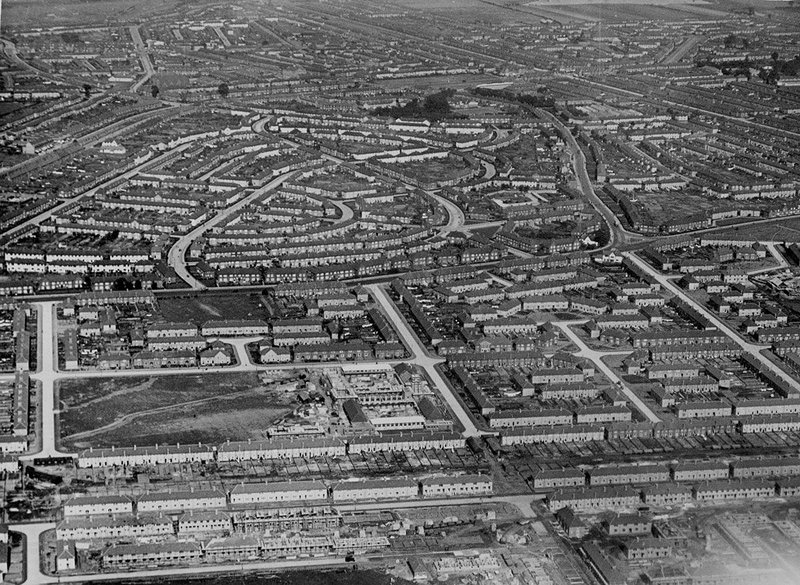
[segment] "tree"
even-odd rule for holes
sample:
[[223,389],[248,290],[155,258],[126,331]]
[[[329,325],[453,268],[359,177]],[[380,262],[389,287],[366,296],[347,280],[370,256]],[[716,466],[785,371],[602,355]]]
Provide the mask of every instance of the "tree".
[[158,86],[154,84],[152,84],[150,90],[151,88],[151,94],[153,98],[157,98],[160,92],[160,90]]
[[83,89],[85,98],[87,99],[90,97],[91,93],[92,86],[88,84],[83,84]]
[[219,96],[223,98],[223,99],[228,97],[229,93],[229,87],[226,82],[225,84],[224,82],[219,84],[218,89]]

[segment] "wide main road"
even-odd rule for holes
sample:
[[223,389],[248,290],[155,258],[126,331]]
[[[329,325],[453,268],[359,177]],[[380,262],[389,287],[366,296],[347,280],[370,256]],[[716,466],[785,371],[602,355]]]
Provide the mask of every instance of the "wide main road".
[[569,129],[554,115],[537,107],[536,112],[539,116],[550,120],[559,131],[570,149],[572,166],[581,191],[595,210],[602,216],[609,229],[609,240],[605,247],[612,247],[616,244],[622,244],[641,240],[643,236],[626,230],[615,213],[610,210],[595,192],[590,178],[587,171],[585,155]]
[[177,240],[170,249],[168,255],[168,263],[176,272],[192,289],[203,291],[206,287],[192,275],[188,272],[185,256],[188,249],[194,241],[204,233],[239,211],[262,195],[274,189],[295,175],[296,170],[279,176],[273,179],[236,203],[224,209]]
[[130,25],[129,31],[137,54],[139,58],[145,75],[131,87],[131,91],[135,92],[154,75],[155,71],[144,43],[137,25]]
[[435,366],[445,360],[431,357],[417,336],[412,330],[384,289],[379,284],[372,284],[366,286],[379,304],[413,355],[411,359],[407,361],[423,368],[464,428],[464,434],[468,437],[479,436],[483,434],[474,424],[469,414],[461,404]]

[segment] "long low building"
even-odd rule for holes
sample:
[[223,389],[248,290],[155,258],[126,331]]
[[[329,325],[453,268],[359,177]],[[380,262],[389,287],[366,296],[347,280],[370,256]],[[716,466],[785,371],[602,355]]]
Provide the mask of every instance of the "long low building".
[[451,477],[443,476],[421,479],[421,496],[432,498],[454,496],[487,495],[493,493],[493,481],[491,477],[484,475],[465,475]]
[[133,501],[129,498],[125,496],[99,496],[83,495],[73,497],[64,504],[63,511],[65,517],[72,516],[87,516],[103,514],[105,515],[116,514],[133,514]]
[[723,462],[713,461],[683,461],[671,465],[671,473],[673,481],[708,481],[728,478],[730,474],[729,465]]
[[214,460],[214,451],[212,447],[200,444],[184,445],[160,445],[145,447],[108,448],[96,449],[91,448],[80,453],[77,462],[78,467],[84,468],[97,467],[152,465],[171,463],[179,463],[208,462]]
[[68,516],[56,526],[56,536],[57,540],[82,541],[101,539],[123,539],[158,536],[174,535],[174,527],[172,519],[168,516],[160,515],[140,515],[135,517],[129,514],[110,516]]
[[745,459],[730,463],[731,476],[735,478],[758,478],[769,477],[792,476],[800,475],[800,458],[796,457],[779,458]]
[[160,565],[193,564],[200,563],[204,557],[202,546],[198,543],[192,542],[164,542],[156,544],[136,544],[114,545],[103,551],[102,562],[104,568],[124,569],[129,568],[136,568],[146,565]]
[[566,443],[596,441],[602,441],[605,437],[605,429],[602,425],[580,424],[573,425],[559,425],[524,428],[513,428],[502,431],[500,439],[503,446],[510,446],[520,444],[543,443]]
[[739,424],[739,429],[741,433],[779,432],[782,431],[793,431],[800,430],[800,416],[793,414],[777,414],[773,415],[753,415],[740,419]]
[[249,441],[227,442],[217,446],[217,461],[224,462],[269,459],[306,458],[325,456],[330,457],[337,457],[346,455],[346,445],[342,439],[322,437],[306,437],[302,438],[275,438],[258,441]]
[[581,487],[586,485],[586,477],[585,472],[579,469],[571,468],[563,469],[543,469],[535,472],[532,477],[532,482],[534,490],[543,490],[556,488],[575,487]]
[[464,447],[466,443],[460,433],[452,431],[411,431],[399,434],[386,434],[371,436],[364,436],[348,439],[347,451],[351,454],[355,453],[388,451],[411,451],[421,449],[448,449],[452,450]]
[[227,504],[226,495],[222,492],[215,490],[199,490],[195,491],[160,492],[144,494],[137,501],[137,512],[172,512],[186,510],[209,509],[218,509],[225,508]]
[[628,486],[601,486],[598,487],[558,489],[548,496],[546,501],[549,509],[555,511],[567,506],[576,511],[586,511],[619,508],[629,508],[638,506],[641,502],[640,492]]
[[661,465],[614,465],[606,467],[591,469],[587,473],[590,486],[630,484],[649,484],[670,481],[670,475],[669,469]]
[[536,410],[511,410],[495,412],[490,416],[489,425],[492,428],[504,428],[559,425],[572,425],[574,417],[573,413],[564,409],[540,409]]
[[374,480],[344,481],[335,485],[332,490],[333,502],[372,500],[416,498],[419,494],[419,485],[416,480],[406,479],[378,479]]
[[230,501],[231,505],[262,503],[297,502],[304,501],[323,501],[328,499],[328,487],[320,481],[288,481],[286,482],[249,483],[239,484],[230,490]]
[[776,492],[776,485],[775,481],[759,479],[751,479],[743,480],[733,479],[731,480],[721,480],[706,482],[699,484],[694,487],[694,498],[699,501],[714,501],[738,499],[748,499],[756,497],[767,497],[774,496]]

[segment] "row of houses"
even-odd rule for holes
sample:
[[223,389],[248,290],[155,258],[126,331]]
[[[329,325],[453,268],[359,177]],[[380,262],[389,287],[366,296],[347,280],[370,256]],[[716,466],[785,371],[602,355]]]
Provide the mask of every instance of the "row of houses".
[[239,484],[226,493],[216,490],[202,490],[146,493],[135,500],[124,496],[76,496],[65,503],[63,509],[64,517],[124,514],[170,513],[194,510],[213,510],[234,509],[243,506],[312,502],[320,504],[380,500],[401,500],[409,498],[435,498],[486,495],[493,493],[493,480],[487,475],[462,475],[458,476],[436,476],[419,479],[405,478],[368,479],[341,481],[332,485],[319,481],[296,481],[245,483]]
[[346,440],[333,437],[312,437],[292,438],[276,437],[264,440],[230,441],[214,446],[200,444],[182,445],[158,445],[146,447],[92,448],[82,451],[77,457],[77,466],[83,468],[120,466],[125,467],[144,466],[171,463],[206,463],[214,461],[221,463],[266,459],[329,457],[343,457],[350,453],[385,451],[404,451],[430,449],[442,449],[453,450],[465,447],[465,440],[459,433],[452,431],[411,430],[401,434],[391,433],[353,437]]
[[567,506],[577,512],[594,512],[607,509],[636,508],[642,505],[665,506],[685,504],[693,501],[702,502],[719,502],[745,499],[783,497],[795,497],[800,495],[800,481],[796,478],[775,479],[727,479],[701,482],[693,486],[670,484],[657,484],[639,489],[629,486],[608,486],[568,488],[558,489],[547,495],[546,502],[550,510],[555,512]]
[[[610,422],[602,424],[555,424],[551,426],[526,427],[522,426],[502,428],[500,432],[500,445],[504,447],[522,444],[543,443],[579,443],[604,440],[611,441],[626,439],[670,439],[675,438],[708,436],[737,433],[746,434],[776,432],[790,432],[800,430],[800,416],[795,413],[778,413],[776,414],[752,414],[736,416],[722,415],[697,418],[681,418],[662,421],[658,423],[624,422]],[[486,403],[482,410],[487,411],[494,406]],[[774,408],[769,404],[766,409],[770,411]],[[778,409],[785,408],[778,402]]]
[[758,479],[796,477],[800,476],[800,457],[787,457],[785,458],[746,458],[727,463],[719,460],[709,461],[683,461],[666,464],[622,464],[599,467],[544,469],[534,473],[531,479],[535,490],[547,490],[566,487],[661,484],[671,482],[690,482],[735,479]]
[[384,549],[391,544],[386,536],[360,536],[356,537],[296,535],[292,536],[264,537],[245,535],[233,535],[214,539],[204,544],[192,541],[164,542],[149,544],[123,544],[113,545],[102,551],[101,562],[104,569],[119,571],[153,566],[192,565],[211,563],[254,561],[261,559],[306,556],[342,555],[353,552],[363,552]]

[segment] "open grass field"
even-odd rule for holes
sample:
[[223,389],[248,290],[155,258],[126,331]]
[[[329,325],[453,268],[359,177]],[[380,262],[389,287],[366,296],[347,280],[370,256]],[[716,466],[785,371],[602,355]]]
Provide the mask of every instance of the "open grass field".
[[714,232],[714,235],[732,235],[752,238],[762,241],[791,242],[796,242],[800,241],[800,218],[786,218],[774,221],[751,225],[736,227],[731,227],[730,229]]
[[692,214],[714,209],[714,202],[706,197],[689,193],[661,192],[659,193],[637,193],[638,205],[642,208],[652,217],[664,222],[685,217]]
[[199,324],[205,321],[217,319],[263,319],[269,317],[261,302],[259,294],[205,294],[200,295],[181,297],[168,297],[159,299],[160,312],[166,321],[191,321]]
[[135,19],[161,12],[165,12],[179,4],[178,0],[66,0],[62,1],[44,0],[4,0],[3,5],[3,25],[40,26],[96,23],[116,18],[123,20],[127,18]]
[[61,381],[58,389],[60,402],[59,429],[60,443],[66,449],[78,449],[90,447],[149,445],[159,443],[221,442],[228,439],[237,440],[263,437],[263,430],[274,420],[288,413],[296,406],[294,393],[274,390],[254,373],[170,375]]

